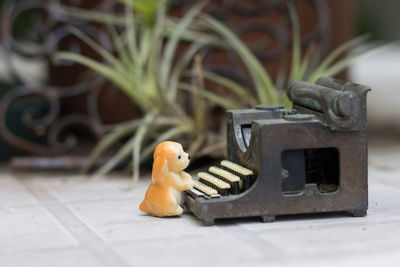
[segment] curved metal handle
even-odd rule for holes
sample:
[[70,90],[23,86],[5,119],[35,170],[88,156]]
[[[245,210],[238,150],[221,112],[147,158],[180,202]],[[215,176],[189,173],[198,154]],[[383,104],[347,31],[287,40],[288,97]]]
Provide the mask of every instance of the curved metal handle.
[[[290,85],[289,96],[293,102],[300,102],[304,105],[311,108],[322,111],[327,122],[334,126],[341,128],[348,128],[352,127],[355,121],[353,114],[357,113],[356,110],[359,105],[356,104],[358,97],[353,92],[349,91],[344,92],[342,91],[338,91],[328,88],[314,85],[310,88],[308,83],[306,88],[303,84],[298,83]],[[317,102],[315,103],[308,101],[307,103],[307,99]],[[352,104],[357,107],[353,109]]]

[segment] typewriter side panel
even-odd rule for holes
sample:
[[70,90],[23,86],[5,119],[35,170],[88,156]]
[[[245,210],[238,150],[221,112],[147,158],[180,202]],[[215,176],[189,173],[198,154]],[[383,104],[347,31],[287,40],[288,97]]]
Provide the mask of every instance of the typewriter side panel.
[[[266,215],[275,215],[341,211],[349,211],[358,216],[367,210],[368,204],[367,171],[367,133],[362,131],[350,132],[334,132],[330,130],[320,122],[316,120],[308,122],[288,122],[284,120],[255,121],[260,127],[262,148],[260,158],[261,163],[260,180],[257,190],[257,198],[260,202],[256,206],[262,206],[262,210],[266,211]],[[338,189],[331,192],[322,192],[313,181],[306,183],[301,192],[293,194],[284,194],[282,187],[282,180],[291,178],[290,172],[283,176],[282,161],[282,153],[289,151],[314,150],[318,149],[325,151],[337,150],[338,170]]]

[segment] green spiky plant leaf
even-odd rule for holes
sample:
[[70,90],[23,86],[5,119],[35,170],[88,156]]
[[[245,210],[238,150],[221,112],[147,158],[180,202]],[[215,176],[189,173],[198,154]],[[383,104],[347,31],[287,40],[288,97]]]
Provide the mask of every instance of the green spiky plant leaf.
[[130,7],[134,10],[141,16],[142,16],[146,23],[153,23],[155,19],[157,14],[158,0],[117,0],[120,2]]

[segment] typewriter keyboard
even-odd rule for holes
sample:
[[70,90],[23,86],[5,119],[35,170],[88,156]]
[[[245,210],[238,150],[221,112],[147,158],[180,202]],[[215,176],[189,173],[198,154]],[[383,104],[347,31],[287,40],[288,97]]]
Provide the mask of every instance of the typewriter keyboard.
[[200,172],[197,174],[198,180],[195,181],[193,190],[185,191],[194,198],[200,197],[207,198],[218,198],[222,196],[233,195],[239,194],[247,190],[251,186],[254,181],[254,172],[251,170],[234,163],[227,160],[223,160],[218,167],[213,166],[209,168],[207,172]]

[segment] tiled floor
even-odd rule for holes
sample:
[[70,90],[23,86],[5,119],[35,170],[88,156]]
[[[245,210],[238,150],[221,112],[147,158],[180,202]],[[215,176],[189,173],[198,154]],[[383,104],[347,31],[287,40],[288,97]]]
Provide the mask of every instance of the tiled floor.
[[10,174],[4,167],[0,172],[0,267],[25,266],[29,267],[64,266],[113,266],[117,267],[132,266],[313,266],[399,266],[400,254],[400,146],[379,146],[370,148],[370,207],[366,218],[354,218],[339,214],[333,215],[291,216],[280,218],[274,223],[262,223],[255,219],[246,219],[218,222],[216,226],[204,227],[190,214],[185,214],[179,218],[160,219],[141,214],[137,209],[150,179],[142,179],[136,188],[130,191],[125,190],[130,182],[125,178],[116,176],[98,180],[91,180],[82,176],[36,174],[32,175]]

